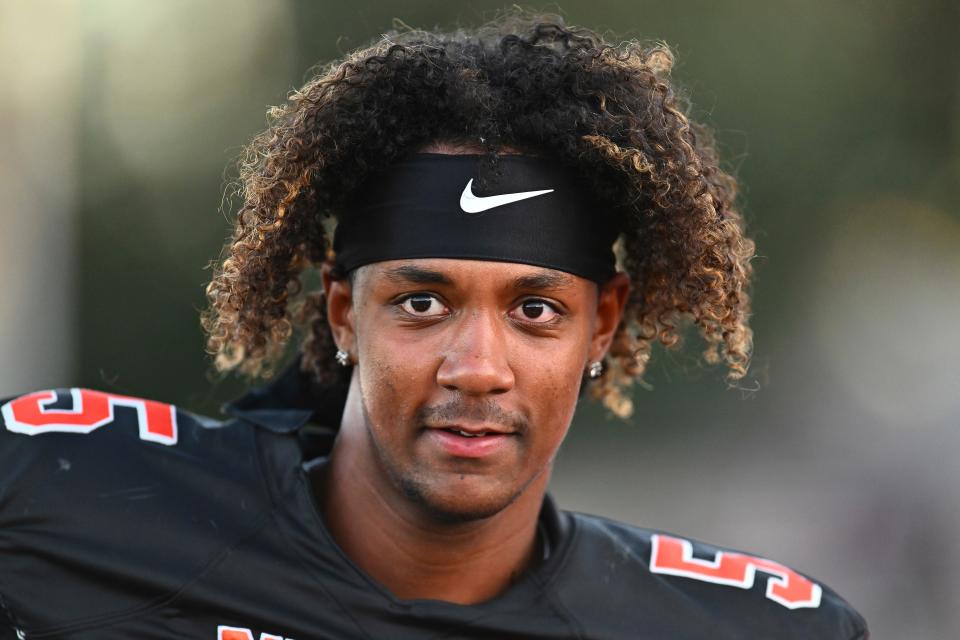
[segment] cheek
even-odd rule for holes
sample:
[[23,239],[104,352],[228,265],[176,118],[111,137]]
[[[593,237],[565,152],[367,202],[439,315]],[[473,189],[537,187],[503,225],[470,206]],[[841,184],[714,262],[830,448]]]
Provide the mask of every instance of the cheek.
[[429,364],[423,356],[423,351],[409,340],[398,339],[394,340],[382,330],[375,340],[362,340],[358,345],[358,365],[365,406],[375,427],[390,427],[389,422],[404,419],[412,414],[424,392],[424,386],[430,381]]
[[582,377],[578,368],[566,369],[562,372],[558,372],[553,379],[554,384],[549,388],[548,399],[556,420],[562,423],[565,430],[572,418],[578,400],[579,388]]
[[582,365],[583,355],[577,346],[562,350],[555,348],[538,350],[531,362],[524,366],[523,387],[527,397],[536,398],[537,421],[544,425],[543,434],[548,435],[551,442],[561,441],[571,421],[575,410],[583,374]]

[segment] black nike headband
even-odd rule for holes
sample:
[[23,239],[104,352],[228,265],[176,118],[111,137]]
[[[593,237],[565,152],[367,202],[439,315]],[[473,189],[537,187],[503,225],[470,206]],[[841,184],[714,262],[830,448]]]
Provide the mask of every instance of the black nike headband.
[[540,157],[509,155],[500,156],[495,169],[480,174],[482,156],[420,153],[391,166],[388,172],[372,177],[348,205],[337,226],[334,243],[337,264],[344,273],[373,262],[414,258],[449,258],[515,262],[562,270],[599,283],[605,283],[615,272],[615,258],[612,246],[618,234],[611,212],[604,210],[573,170]]

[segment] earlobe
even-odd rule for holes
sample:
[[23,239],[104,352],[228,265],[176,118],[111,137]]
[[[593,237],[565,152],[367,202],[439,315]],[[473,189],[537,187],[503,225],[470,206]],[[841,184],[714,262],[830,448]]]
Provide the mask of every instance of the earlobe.
[[339,348],[349,352],[354,349],[355,340],[352,287],[348,277],[335,277],[332,263],[325,263],[321,269],[321,274],[325,296],[327,319],[328,324],[335,342]]
[[610,345],[622,318],[630,292],[630,280],[626,273],[618,272],[606,283],[600,287],[598,294],[596,323],[591,348],[590,361],[599,361],[603,359]]

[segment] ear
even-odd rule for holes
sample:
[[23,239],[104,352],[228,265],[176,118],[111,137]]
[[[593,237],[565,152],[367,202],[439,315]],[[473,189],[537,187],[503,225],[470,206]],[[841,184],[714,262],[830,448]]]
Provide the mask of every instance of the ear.
[[355,359],[355,334],[353,299],[353,295],[349,277],[334,278],[333,263],[327,262],[321,267],[321,275],[325,296],[327,319],[334,340],[338,348],[345,350]]
[[630,288],[629,276],[622,272],[617,272],[612,278],[599,288],[598,295],[596,321],[590,347],[589,362],[600,361],[608,350],[621,319],[629,296]]

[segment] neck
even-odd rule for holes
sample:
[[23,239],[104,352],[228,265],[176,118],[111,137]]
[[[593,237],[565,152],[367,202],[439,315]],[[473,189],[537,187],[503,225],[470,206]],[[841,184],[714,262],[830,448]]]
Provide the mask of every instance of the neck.
[[315,489],[328,530],[342,550],[364,571],[400,599],[435,599],[461,604],[472,604],[491,599],[506,590],[524,571],[532,566],[541,552],[537,534],[537,521],[548,479],[547,474],[531,483],[520,496],[500,512],[488,518],[465,522],[443,522],[412,503],[398,489],[375,474],[358,472],[372,469],[370,446],[363,446],[367,435],[352,422],[349,398],[344,422],[327,465],[314,476]]

